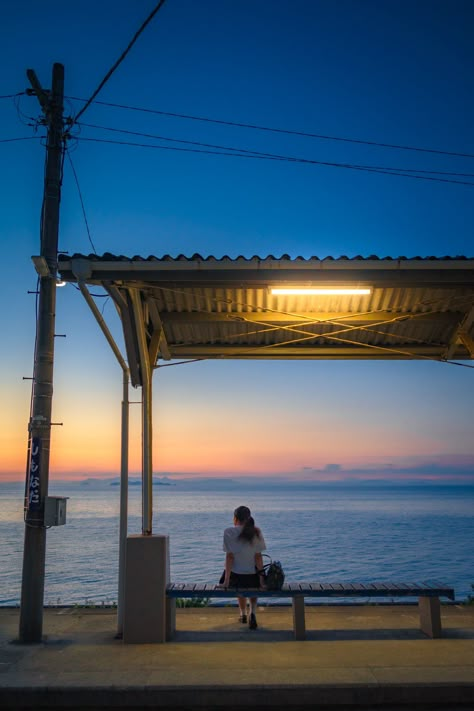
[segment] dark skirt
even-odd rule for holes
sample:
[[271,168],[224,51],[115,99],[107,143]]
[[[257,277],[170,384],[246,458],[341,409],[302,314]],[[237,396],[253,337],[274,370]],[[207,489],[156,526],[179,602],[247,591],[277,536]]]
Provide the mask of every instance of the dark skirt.
[[229,584],[230,587],[247,588],[260,588],[260,579],[258,574],[242,574],[231,572]]

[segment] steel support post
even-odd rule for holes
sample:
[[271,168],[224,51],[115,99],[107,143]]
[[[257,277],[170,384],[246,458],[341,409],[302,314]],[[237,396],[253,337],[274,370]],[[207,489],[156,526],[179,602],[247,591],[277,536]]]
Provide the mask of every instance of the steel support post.
[[123,635],[123,615],[125,580],[125,564],[126,544],[128,528],[128,460],[129,438],[129,369],[103,317],[88,290],[83,280],[86,276],[78,272],[74,272],[78,280],[79,288],[106,338],[123,372],[123,391],[121,415],[121,462],[120,485],[120,515],[119,538],[119,563],[118,586],[117,631],[118,636]]
[[130,295],[132,303],[137,335],[142,385],[142,535],[152,535],[153,496],[152,487],[152,370],[150,363],[143,317],[143,310],[139,291],[135,289],[130,289]]

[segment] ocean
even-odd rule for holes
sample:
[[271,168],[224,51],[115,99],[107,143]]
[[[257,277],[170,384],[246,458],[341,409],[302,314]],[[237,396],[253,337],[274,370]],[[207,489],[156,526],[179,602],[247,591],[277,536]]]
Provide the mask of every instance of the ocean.
[[[441,581],[454,586],[458,601],[467,598],[474,582],[474,486],[426,484],[401,485],[358,483],[345,484],[217,483],[189,484],[179,482],[175,485],[154,486],[154,533],[170,535],[171,577],[173,581],[217,582],[223,569],[222,534],[224,528],[231,525],[234,507],[243,504],[249,506],[264,534],[269,554],[282,563],[288,580],[350,581],[363,582],[388,581]],[[67,496],[67,525],[48,529],[45,592],[45,605],[111,604],[117,601],[119,510],[119,487],[115,485],[62,484],[52,482],[49,494]],[[0,492],[0,605],[19,605],[24,534],[22,486],[18,484],[1,484]],[[128,533],[141,533],[141,493],[139,485],[130,488]]]

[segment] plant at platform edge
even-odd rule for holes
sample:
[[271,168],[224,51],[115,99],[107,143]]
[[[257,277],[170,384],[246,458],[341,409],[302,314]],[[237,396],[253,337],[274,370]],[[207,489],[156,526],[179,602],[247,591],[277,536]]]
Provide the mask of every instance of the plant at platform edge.
[[[474,596],[471,592],[471,594],[469,594],[466,600],[465,604],[470,605],[474,605]],[[474,592],[474,584],[471,584],[471,588]]]
[[198,608],[207,607],[209,604],[209,598],[176,598],[176,608]]

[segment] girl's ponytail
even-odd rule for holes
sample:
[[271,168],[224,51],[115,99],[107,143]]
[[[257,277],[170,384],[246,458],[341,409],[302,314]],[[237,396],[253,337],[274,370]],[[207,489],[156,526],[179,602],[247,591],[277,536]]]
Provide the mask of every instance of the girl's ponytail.
[[260,537],[260,530],[255,526],[255,522],[248,507],[240,506],[234,511],[234,515],[238,522],[243,526],[238,538],[251,543],[255,537]]

